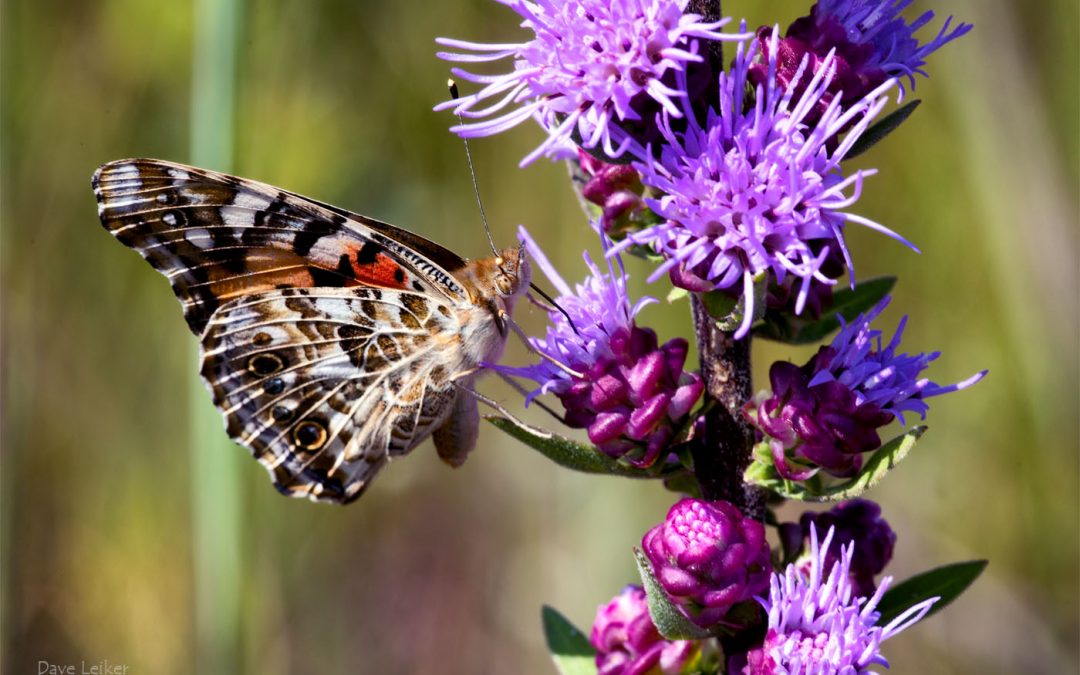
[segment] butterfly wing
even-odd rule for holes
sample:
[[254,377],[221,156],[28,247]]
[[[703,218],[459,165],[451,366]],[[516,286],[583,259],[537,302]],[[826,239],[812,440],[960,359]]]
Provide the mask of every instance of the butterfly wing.
[[277,488],[284,494],[343,504],[357,498],[390,458],[408,452],[444,423],[454,406],[454,362],[460,359],[459,328],[452,308],[432,298],[411,292],[368,288],[314,289],[300,288],[257,293],[223,305],[210,320],[203,338],[202,374],[225,417],[229,436],[249,449],[268,470]]
[[299,288],[369,286],[434,295],[456,303],[467,295],[452,273],[466,264],[462,258],[433,242],[390,225],[254,181],[159,160],[133,159],[108,163],[99,168],[92,180],[103,225],[124,244],[134,249],[170,280],[192,332],[201,334],[214,310],[237,297],[287,287]]

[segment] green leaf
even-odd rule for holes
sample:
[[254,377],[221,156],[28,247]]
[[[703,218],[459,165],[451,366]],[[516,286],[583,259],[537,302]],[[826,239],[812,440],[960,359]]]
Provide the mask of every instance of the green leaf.
[[844,161],[854,158],[864,153],[898,128],[914,111],[921,102],[917,99],[899,108],[869,127],[852,146],[845,156]]
[[987,559],[953,563],[935,568],[912,577],[888,589],[883,596],[877,608],[881,614],[877,625],[886,625],[910,607],[931,597],[940,597],[939,601],[934,604],[927,616],[937,612],[949,604],[965,591],[985,569],[988,563]]
[[545,604],[542,608],[542,624],[548,648],[558,670],[561,675],[595,675],[597,671],[595,663],[595,651],[584,633],[575,626],[557,610]]
[[655,577],[650,563],[642,551],[635,549],[634,555],[646,594],[650,615],[662,636],[668,639],[696,640],[710,637],[711,633],[691,622],[672,602]]
[[783,479],[776,470],[767,441],[756,445],[753,453],[754,459],[743,475],[745,481],[770,490],[788,499],[810,502],[826,502],[846,500],[860,496],[879,483],[883,477],[905,458],[925,431],[926,426],[918,426],[886,443],[867,461],[856,476],[844,482],[823,488],[814,480],[800,482]]
[[896,282],[896,277],[880,277],[860,282],[854,289],[844,288],[833,293],[833,304],[819,320],[809,322],[776,310],[767,311],[764,323],[754,328],[754,336],[790,344],[811,344],[821,340],[840,327],[839,314],[846,321],[850,321],[878,304],[880,300],[890,293]]
[[651,478],[655,476],[643,470],[633,468],[607,456],[591,446],[581,444],[554,433],[533,427],[522,422],[497,415],[484,415],[485,419],[501,430],[540,452],[559,465],[580,472],[596,474],[605,474],[639,478]]
[[700,486],[697,480],[691,472],[679,472],[664,478],[663,483],[665,488],[670,491],[691,496],[700,499],[701,495]]

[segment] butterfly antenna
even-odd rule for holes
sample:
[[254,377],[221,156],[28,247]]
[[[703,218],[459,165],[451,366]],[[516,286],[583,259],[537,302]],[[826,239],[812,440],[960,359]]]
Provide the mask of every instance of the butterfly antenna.
[[[484,229],[493,253],[497,256],[501,255],[499,251],[496,247],[490,230],[480,195],[469,144],[467,138],[462,137],[465,148],[465,152],[474,191]],[[452,99],[457,100],[459,97],[459,93],[456,83],[453,79],[448,79],[448,88]],[[460,124],[464,125],[464,121],[461,115],[456,114]]]

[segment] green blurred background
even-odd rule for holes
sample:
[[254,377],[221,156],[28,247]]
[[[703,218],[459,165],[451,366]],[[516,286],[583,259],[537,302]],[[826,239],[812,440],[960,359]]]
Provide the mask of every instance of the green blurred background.
[[[3,297],[2,644],[4,673],[37,673],[38,664],[125,663],[129,673],[552,673],[540,633],[539,606],[549,602],[587,629],[597,607],[635,577],[630,550],[674,499],[658,485],[571,475],[488,427],[467,466],[452,472],[425,445],[386,472],[360,502],[343,509],[280,498],[247,453],[226,441],[208,399],[193,381],[196,347],[166,282],[102,231],[88,179],[99,163],[133,155],[193,161],[193,89],[200,79],[229,74],[216,63],[193,78],[194,46],[204,36],[191,3],[138,0],[7,0],[2,15],[2,283]],[[1076,673],[1078,640],[1077,43],[1076,2],[940,1],[933,8],[977,24],[974,33],[934,55],[915,93],[926,102],[902,130],[862,162],[882,171],[870,180],[856,211],[887,224],[922,246],[922,256],[857,226],[850,237],[861,277],[895,273],[902,279],[886,322],[911,314],[906,348],[944,352],[929,374],[950,383],[986,367],[991,375],[975,389],[934,402],[930,433],[891,479],[874,492],[900,536],[892,573],[900,577],[957,559],[990,558],[987,574],[954,607],[886,645],[895,673]],[[232,134],[236,149],[217,166],[408,227],[474,257],[486,253],[460,142],[446,131],[452,120],[430,108],[443,98],[448,65],[434,58],[436,35],[500,42],[516,37],[514,14],[493,2],[391,2],[250,0],[238,13],[233,124],[225,103],[202,120]],[[594,243],[559,166],[542,162],[522,171],[515,164],[539,139],[537,130],[525,128],[474,144],[479,180],[498,241],[510,242],[517,222],[530,226],[569,279],[581,276],[580,249]],[[803,2],[726,1],[724,13],[759,23],[789,21],[806,10]],[[688,333],[687,307],[659,305],[642,315],[665,337]],[[755,350],[757,382],[775,358],[804,359],[810,351],[765,344]],[[520,410],[519,400],[494,380],[482,388]],[[544,317],[522,310],[518,319],[536,333]],[[647,269],[630,262],[638,293]],[[505,362],[528,358],[515,343]]]

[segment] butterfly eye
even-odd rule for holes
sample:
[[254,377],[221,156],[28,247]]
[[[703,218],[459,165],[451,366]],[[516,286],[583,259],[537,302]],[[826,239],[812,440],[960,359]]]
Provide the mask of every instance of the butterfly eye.
[[516,283],[516,277],[500,269],[500,273],[495,276],[495,284],[497,292],[502,296],[509,296],[514,295]]
[[325,428],[322,424],[308,420],[302,422],[295,427],[293,434],[293,438],[297,446],[306,450],[314,450],[319,448],[326,442],[327,436],[327,432]]

